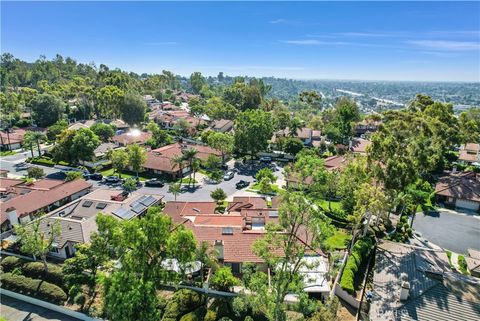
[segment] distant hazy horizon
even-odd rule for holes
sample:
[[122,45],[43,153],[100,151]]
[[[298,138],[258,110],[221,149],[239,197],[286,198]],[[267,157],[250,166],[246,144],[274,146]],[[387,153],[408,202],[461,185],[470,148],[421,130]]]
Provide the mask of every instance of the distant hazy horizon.
[[42,54],[51,60],[57,53],[84,63],[92,62],[139,73],[159,73],[165,69],[185,77],[198,70],[207,76],[215,76],[221,71],[230,76],[271,77],[302,80],[461,82],[480,82],[480,2],[295,2],[102,2],[25,2],[1,1],[1,50],[26,61],[34,61]]

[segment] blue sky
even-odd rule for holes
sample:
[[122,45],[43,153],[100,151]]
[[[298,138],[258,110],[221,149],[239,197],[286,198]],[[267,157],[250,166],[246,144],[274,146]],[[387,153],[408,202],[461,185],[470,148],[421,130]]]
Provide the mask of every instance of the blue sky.
[[200,71],[207,75],[216,75],[220,70],[229,75],[271,76],[304,79],[424,80],[445,81],[480,81],[480,2],[272,2],[8,2],[1,1],[1,52],[9,52],[22,59],[33,61],[43,54],[51,58],[57,53],[74,58],[78,61],[101,63],[131,71],[153,73],[166,69],[187,76],[194,71]]

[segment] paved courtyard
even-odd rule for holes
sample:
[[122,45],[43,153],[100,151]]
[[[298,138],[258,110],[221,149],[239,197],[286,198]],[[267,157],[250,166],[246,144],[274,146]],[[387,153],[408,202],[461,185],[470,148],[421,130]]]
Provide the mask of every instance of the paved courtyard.
[[0,313],[1,317],[8,321],[43,321],[47,320],[56,321],[79,321],[78,319],[70,317],[66,315],[46,309],[36,305],[31,304],[2,295],[0,301]]
[[466,253],[468,248],[480,250],[480,215],[459,213],[449,210],[441,210],[436,214],[425,215],[421,213],[417,213],[413,226],[414,230],[421,232],[423,237],[431,242],[444,248],[459,253]]

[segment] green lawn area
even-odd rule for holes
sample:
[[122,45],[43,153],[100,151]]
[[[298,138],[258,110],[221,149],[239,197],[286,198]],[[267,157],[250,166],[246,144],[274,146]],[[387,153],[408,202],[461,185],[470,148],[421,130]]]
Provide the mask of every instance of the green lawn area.
[[[247,191],[259,192],[260,188],[259,183],[256,183],[248,187]],[[274,193],[276,194],[280,192],[280,187],[274,184],[272,184],[270,185],[273,192]]]
[[188,184],[194,184],[198,183],[195,179],[188,177],[183,177],[183,178],[176,180],[175,183]]
[[347,247],[347,243],[351,240],[351,235],[350,235],[345,232],[341,230],[337,230],[334,235],[328,238],[325,242],[328,247],[332,249],[339,250],[344,249]]
[[[329,203],[327,200],[321,199],[317,199],[316,202],[317,205],[327,211],[329,210]],[[341,210],[342,208],[341,203],[338,201],[330,201],[330,206],[332,210]]]
[[[136,176],[136,174],[132,172],[127,171],[123,171],[121,177],[122,179],[135,178]],[[115,175],[118,176],[118,173],[115,174],[113,168],[109,168],[111,169],[104,170],[100,172],[104,177],[107,176],[111,176]],[[144,181],[153,177],[156,177],[146,172],[143,173],[139,173],[139,177],[140,181]]]
[[14,155],[17,153],[14,151],[0,151],[0,156],[7,156]]

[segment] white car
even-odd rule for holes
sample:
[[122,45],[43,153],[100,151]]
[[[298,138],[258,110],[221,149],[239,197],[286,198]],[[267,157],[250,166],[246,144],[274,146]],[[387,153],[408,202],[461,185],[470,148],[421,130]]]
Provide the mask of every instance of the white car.
[[231,180],[234,176],[235,172],[234,174],[234,171],[227,171],[224,176],[224,180]]

